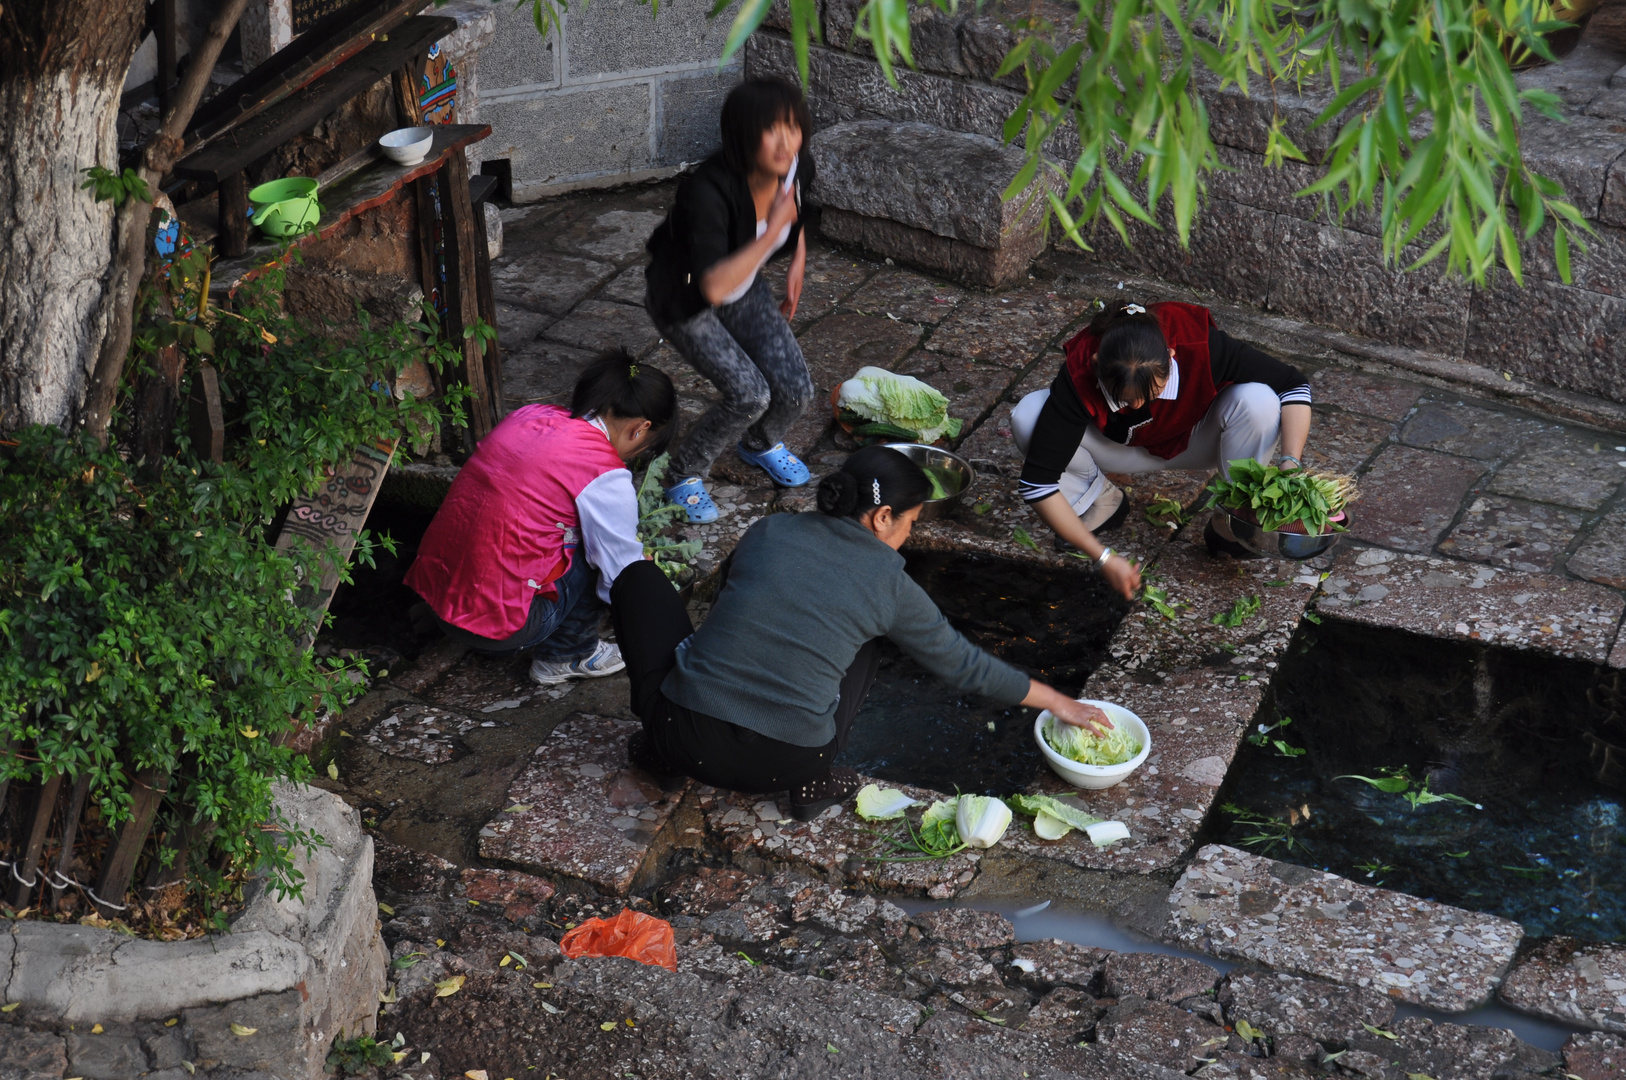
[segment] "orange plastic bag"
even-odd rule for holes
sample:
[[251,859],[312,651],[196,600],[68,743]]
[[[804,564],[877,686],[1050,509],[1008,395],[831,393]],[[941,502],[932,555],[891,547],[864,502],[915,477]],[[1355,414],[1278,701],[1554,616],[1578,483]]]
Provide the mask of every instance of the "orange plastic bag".
[[621,956],[646,964],[663,967],[673,972],[677,971],[674,937],[671,925],[663,920],[630,909],[625,909],[609,920],[592,918],[566,933],[560,942],[560,950],[566,958]]

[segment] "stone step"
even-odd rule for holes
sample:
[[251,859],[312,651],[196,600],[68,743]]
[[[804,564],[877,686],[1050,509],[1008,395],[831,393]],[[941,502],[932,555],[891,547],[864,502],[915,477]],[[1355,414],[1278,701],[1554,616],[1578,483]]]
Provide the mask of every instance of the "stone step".
[[1164,935],[1172,942],[1216,956],[1377,991],[1396,999],[1449,1012],[1466,1012],[1488,1001],[1511,963],[1525,931],[1515,922],[1353,882],[1332,874],[1263,858],[1228,846],[1214,845],[1203,847],[1169,896],[1170,914]]
[[1045,243],[1039,226],[1043,208],[1020,199],[1007,202],[999,197],[1024,164],[1024,152],[988,136],[948,130],[929,124],[865,120],[835,124],[818,131],[809,142],[818,167],[812,194],[824,208],[820,229],[827,237],[976,284],[998,287],[1023,278]]
[[641,725],[636,721],[580,713],[558,725],[537,749],[531,761],[510,786],[506,798],[508,807],[480,831],[479,852],[483,858],[538,874],[556,875],[583,880],[606,892],[624,896],[652,871],[660,840],[687,787],[671,794],[663,793],[652,777],[627,763],[627,740]]
[[[1586,943],[1561,936],[1545,942],[1513,968],[1497,994],[1503,1002],[1521,1011],[1566,1023],[1626,1034],[1626,946],[1607,943]],[[1626,1054],[1618,1059],[1621,1071],[1626,1074]]]

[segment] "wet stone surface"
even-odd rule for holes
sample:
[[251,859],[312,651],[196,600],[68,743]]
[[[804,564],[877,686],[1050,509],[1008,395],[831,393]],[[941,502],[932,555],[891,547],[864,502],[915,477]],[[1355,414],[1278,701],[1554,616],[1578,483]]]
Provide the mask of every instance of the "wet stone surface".
[[1397,550],[1425,553],[1432,551],[1436,542],[1454,520],[1465,495],[1485,471],[1485,464],[1473,459],[1429,452],[1407,446],[1386,446],[1373,461],[1368,472],[1360,477],[1361,498],[1354,508],[1353,536]]
[[1367,625],[1405,630],[1431,637],[1463,639],[1598,661],[1608,657],[1624,607],[1620,594],[1597,586],[1550,575],[1530,574],[1373,549],[1339,551],[1317,606],[1319,612]]
[[543,873],[582,879],[610,893],[623,894],[631,887],[657,835],[676,808],[682,792],[665,796],[652,778],[627,764],[626,739],[641,726],[636,722],[582,713],[555,728],[508,790],[509,806],[481,830],[479,846],[481,857]]
[[1395,1013],[1394,1000],[1379,990],[1349,986],[1277,972],[1241,969],[1228,975],[1219,999],[1228,1022],[1233,1024],[1242,1019],[1279,1041],[1289,1036],[1301,1036],[1328,1045],[1346,1045],[1365,1031],[1364,1024],[1382,1028],[1390,1025]]
[[1400,439],[1405,444],[1453,455],[1489,461],[1507,458],[1522,448],[1525,443],[1542,435],[1560,430],[1557,426],[1526,418],[1467,404],[1424,401],[1400,428]]
[[1524,935],[1516,923],[1362,885],[1332,875],[1263,858],[1221,845],[1204,846],[1170,895],[1171,916],[1166,933],[1175,942],[1223,958],[1255,962],[1280,970],[1377,990],[1398,999],[1454,1012],[1466,1011],[1488,1000]]
[[1527,572],[1552,572],[1582,525],[1583,516],[1575,511],[1501,496],[1487,495],[1474,499],[1460,519],[1438,546],[1439,553]]
[[1591,534],[1568,560],[1567,569],[1574,575],[1617,588],[1626,588],[1626,509],[1616,509],[1601,518],[1593,528]]
[[368,744],[386,754],[438,765],[452,760],[462,748],[457,737],[474,728],[482,726],[495,727],[499,723],[489,719],[479,720],[439,707],[413,703],[391,711],[363,736]]
[[1564,1073],[1586,1080],[1618,1080],[1626,1075],[1626,1039],[1602,1032],[1576,1033],[1565,1045],[1562,1052]]
[[1328,405],[1393,422],[1405,418],[1421,395],[1422,390],[1418,385],[1342,368],[1325,368],[1311,374],[1312,393],[1317,404]]
[[1528,446],[1514,459],[1501,468],[1486,486],[1491,492],[1588,510],[1600,508],[1626,481],[1626,453],[1616,451],[1612,444],[1618,436],[1595,433],[1579,433],[1568,438],[1540,441]]
[[[1561,936],[1544,942],[1510,972],[1498,995],[1506,1003],[1522,1011],[1576,1025],[1626,1034],[1626,946],[1598,943],[1585,943]],[[1626,1072],[1626,1058],[1621,1059],[1622,1070]]]

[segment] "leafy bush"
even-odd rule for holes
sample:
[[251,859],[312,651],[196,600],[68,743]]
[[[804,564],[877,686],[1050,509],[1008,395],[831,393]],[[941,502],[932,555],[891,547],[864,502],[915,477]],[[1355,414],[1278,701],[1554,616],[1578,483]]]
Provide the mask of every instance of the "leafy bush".
[[[169,778],[157,835],[189,826],[200,840],[187,851],[193,889],[212,897],[227,875],[262,869],[282,892],[298,889],[291,845],[315,843],[313,835],[270,831],[273,781],[307,779],[309,763],[280,744],[279,735],[352,697],[357,685],[340,660],[319,664],[304,646],[312,617],[293,602],[301,582],[320,576],[327,553],[301,547],[277,552],[270,527],[283,505],[327,480],[361,445],[385,443],[440,422],[433,406],[392,396],[387,389],[402,368],[420,358],[437,368],[458,358],[429,321],[374,330],[364,316],[347,336],[299,325],[279,313],[276,276],[247,297],[237,314],[209,312],[197,265],[177,266],[163,318],[149,322],[136,341],[146,355],[172,340],[193,357],[211,351],[228,407],[227,460],[219,465],[196,458],[181,430],[177,457],[138,462],[52,428],[26,428],[0,458],[0,748],[0,777],[36,783],[56,773],[89,777],[92,803],[108,830],[130,815],[132,777],[149,768]],[[375,543],[363,533],[352,557],[370,563]],[[173,859],[173,844],[149,844],[147,858]]]

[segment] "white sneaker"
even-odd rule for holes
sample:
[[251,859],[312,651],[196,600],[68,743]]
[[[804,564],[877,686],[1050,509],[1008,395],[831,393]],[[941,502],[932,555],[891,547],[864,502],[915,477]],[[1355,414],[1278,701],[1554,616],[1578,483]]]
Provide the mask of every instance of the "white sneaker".
[[555,686],[573,679],[582,679],[604,677],[621,671],[626,667],[617,644],[600,639],[593,653],[587,657],[571,661],[548,661],[540,659],[533,660],[529,674],[532,681],[542,686]]

